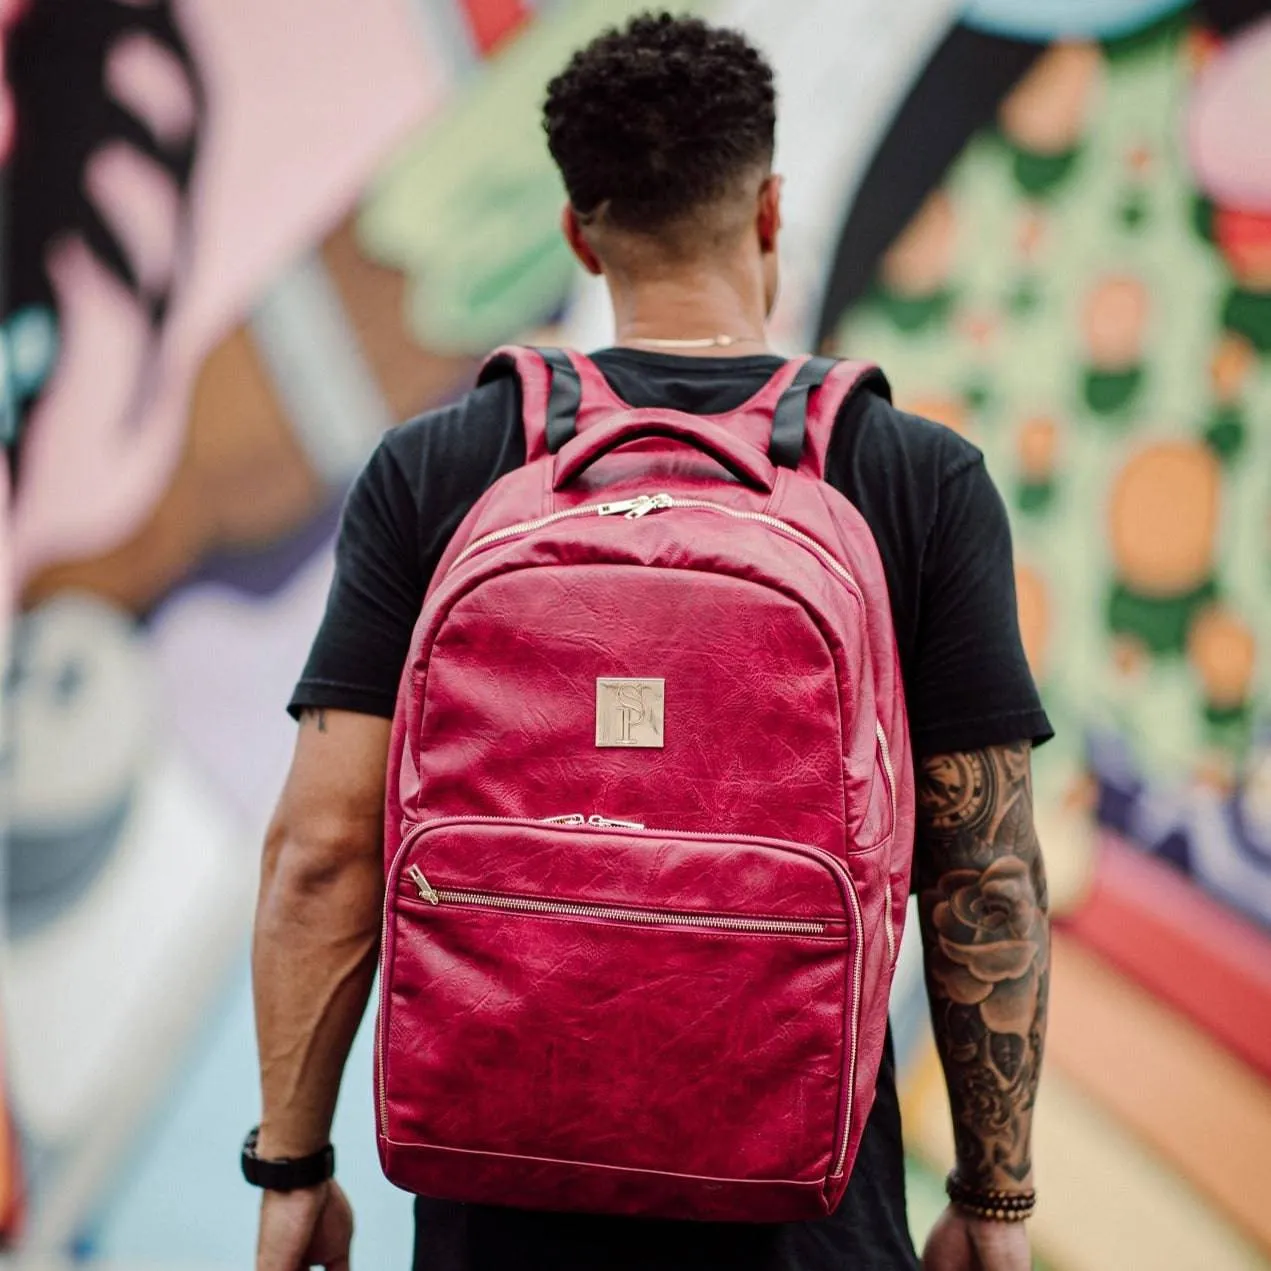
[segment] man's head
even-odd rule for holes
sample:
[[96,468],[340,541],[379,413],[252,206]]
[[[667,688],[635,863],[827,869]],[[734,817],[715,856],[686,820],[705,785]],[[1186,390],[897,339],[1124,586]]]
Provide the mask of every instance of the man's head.
[[623,28],[606,31],[577,53],[548,87],[543,119],[549,148],[560,170],[570,201],[565,213],[565,232],[584,264],[593,271],[627,275],[707,263],[749,249],[763,261],[775,288],[775,240],[779,227],[778,182],[771,174],[775,120],[775,97],[771,67],[738,32],[663,13],[636,17]]

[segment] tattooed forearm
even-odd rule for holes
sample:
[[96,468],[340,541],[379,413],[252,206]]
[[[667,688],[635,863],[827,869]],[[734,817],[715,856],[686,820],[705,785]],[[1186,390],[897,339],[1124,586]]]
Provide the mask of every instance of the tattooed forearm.
[[936,1039],[949,1087],[960,1177],[970,1186],[1011,1191],[1027,1184],[1031,1174],[1031,1123],[1044,1041],[1049,963],[1049,933],[1045,871],[1033,821],[1029,744],[1022,744],[933,757],[920,764],[917,776],[919,837],[915,867],[928,989]]

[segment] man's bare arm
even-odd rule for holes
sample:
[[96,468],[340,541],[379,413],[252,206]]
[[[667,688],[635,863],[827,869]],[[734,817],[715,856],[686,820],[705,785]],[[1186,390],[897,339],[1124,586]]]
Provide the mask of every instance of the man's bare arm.
[[297,1157],[315,1151],[327,1142],[342,1071],[365,1007],[375,971],[383,890],[382,817],[390,723],[386,720],[343,711],[306,711],[301,719],[292,766],[265,842],[252,962],[263,1106],[259,1151],[264,1158]]
[[1049,964],[1049,929],[1045,872],[1033,819],[1028,743],[932,757],[918,765],[918,841],[915,867],[927,981],[935,1036],[950,1093],[959,1178],[973,1188],[1015,1192],[1031,1186],[1031,1126],[1045,1034]]

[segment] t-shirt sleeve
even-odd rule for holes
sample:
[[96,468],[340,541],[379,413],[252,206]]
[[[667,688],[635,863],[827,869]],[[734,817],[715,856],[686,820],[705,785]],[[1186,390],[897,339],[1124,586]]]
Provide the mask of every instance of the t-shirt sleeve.
[[1019,628],[1011,536],[1005,506],[979,456],[944,479],[923,553],[914,657],[906,693],[914,752],[918,756],[969,750],[1024,740],[1040,744],[1054,735],[1025,656]]
[[325,613],[302,675],[287,707],[294,717],[307,706],[340,709],[392,718],[399,679],[426,587],[421,568],[418,539],[411,531],[418,519],[414,495],[391,450],[381,442],[351,488],[344,507],[335,552],[335,570]]

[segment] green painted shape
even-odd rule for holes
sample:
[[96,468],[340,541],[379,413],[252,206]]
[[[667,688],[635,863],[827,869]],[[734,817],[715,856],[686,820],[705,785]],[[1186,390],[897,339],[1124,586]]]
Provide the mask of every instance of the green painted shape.
[[1025,318],[1034,312],[1041,304],[1041,286],[1035,277],[1030,276],[1019,279],[1012,288],[1007,301],[1008,309],[1014,318]]
[[1206,734],[1210,745],[1240,759],[1247,754],[1252,739],[1253,725],[1253,709],[1251,703],[1246,702],[1235,706],[1222,707],[1209,703],[1205,704],[1203,712]]
[[1016,183],[1024,193],[1033,198],[1042,198],[1055,194],[1074,172],[1081,154],[1080,145],[1060,154],[1043,154],[1027,150],[1019,146],[1008,138],[1004,137],[1004,141],[1012,156],[1012,173]]
[[1234,706],[1219,706],[1207,702],[1204,709],[1204,716],[1207,724],[1216,729],[1225,731],[1235,726],[1246,729],[1251,719],[1252,709],[1248,701]]
[[890,291],[880,285],[876,292],[876,299],[882,311],[898,330],[906,334],[915,334],[947,322],[954,303],[954,295],[951,289],[944,289],[923,297],[906,297]]
[[976,379],[967,384],[962,395],[969,409],[977,414],[986,410],[991,404],[993,397],[992,385],[984,379]]
[[371,258],[409,276],[408,317],[411,328],[424,347],[447,353],[480,352],[550,316],[564,301],[576,276],[576,265],[559,231],[559,216],[566,197],[541,131],[540,112],[546,82],[564,65],[571,52],[602,29],[648,7],[646,0],[578,0],[554,5],[502,53],[476,71],[445,109],[404,146],[373,184],[356,221],[360,244]]
[[1106,39],[1101,42],[1105,56],[1114,65],[1128,63],[1144,56],[1151,56],[1172,53],[1172,47],[1185,37],[1194,17],[1188,7],[1162,16],[1136,31],[1114,38]]
[[1055,499],[1056,487],[1053,480],[1039,481],[1025,481],[1020,482],[1016,491],[1016,504],[1022,514],[1033,516],[1044,514],[1051,506]]
[[1201,192],[1197,191],[1192,194],[1190,201],[1190,223],[1197,236],[1207,243],[1215,244],[1215,207],[1213,202]]
[[1222,322],[1224,327],[1247,338],[1262,355],[1271,354],[1271,292],[1257,292],[1234,285],[1229,292],[1223,305]]
[[1239,456],[1247,442],[1247,426],[1243,410],[1237,405],[1225,405],[1216,409],[1204,434],[1204,440],[1211,450],[1225,463],[1229,463]]
[[1109,593],[1107,613],[1108,629],[1115,634],[1134,636],[1143,642],[1150,652],[1158,656],[1181,655],[1185,650],[1188,633],[1198,611],[1214,601],[1219,593],[1216,579],[1211,579],[1187,594],[1171,597],[1157,597],[1135,592],[1122,582],[1115,583]]
[[1088,368],[1085,373],[1083,390],[1086,404],[1093,413],[1102,417],[1111,417],[1121,415],[1142,389],[1146,372],[1141,364],[1121,371],[1110,371]]
[[1118,210],[1118,218],[1126,231],[1136,233],[1144,227],[1150,216],[1150,208],[1146,195],[1141,191],[1131,191],[1123,200]]

